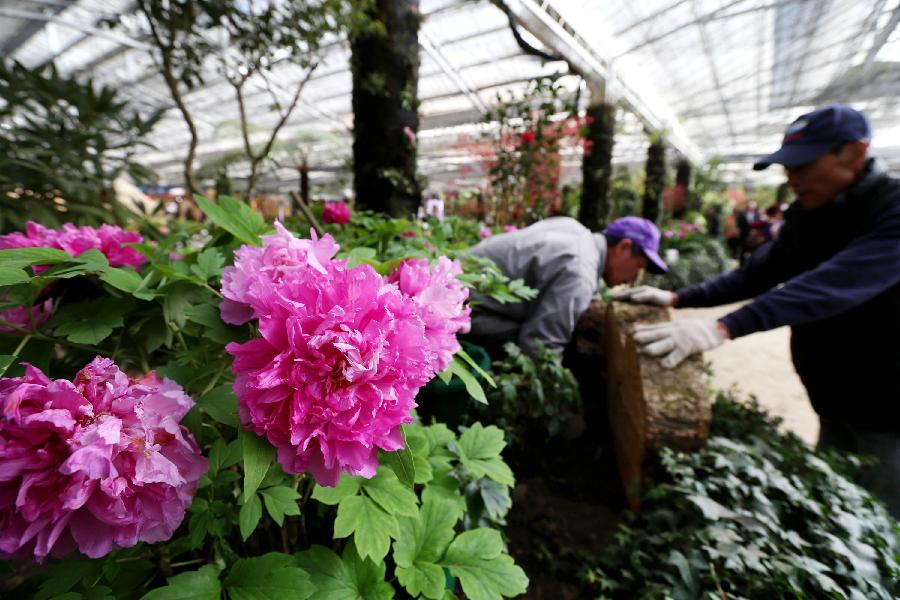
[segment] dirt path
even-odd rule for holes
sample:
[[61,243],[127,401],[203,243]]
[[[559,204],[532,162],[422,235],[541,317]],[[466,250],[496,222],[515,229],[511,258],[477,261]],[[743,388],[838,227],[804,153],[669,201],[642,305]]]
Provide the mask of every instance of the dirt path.
[[[758,333],[731,341],[704,356],[711,362],[713,371],[712,384],[714,389],[726,389],[736,384],[743,395],[753,394],[768,411],[784,419],[783,427],[792,431],[808,443],[814,444],[817,438],[819,425],[818,418],[813,411],[805,391],[791,364],[789,345],[790,333],[787,327],[770,331]],[[702,309],[681,309],[673,311],[673,318],[718,318],[735,309],[736,305]]]

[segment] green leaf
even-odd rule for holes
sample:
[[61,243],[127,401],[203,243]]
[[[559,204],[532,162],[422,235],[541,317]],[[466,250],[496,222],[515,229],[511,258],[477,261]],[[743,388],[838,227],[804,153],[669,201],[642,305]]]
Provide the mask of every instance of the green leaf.
[[61,250],[53,248],[18,248],[16,249],[6,249],[0,250],[0,268],[7,269],[21,269],[24,267],[34,265],[49,265],[73,261],[72,256]]
[[477,401],[483,404],[487,404],[487,400],[484,392],[479,382],[469,371],[465,364],[455,355],[448,368],[448,370],[460,378],[465,385],[467,392]]
[[448,365],[448,368],[441,372],[437,373],[438,378],[445,384],[449,384],[453,376],[453,371]]
[[380,562],[386,556],[390,546],[391,538],[396,538],[399,532],[397,519],[383,510],[371,499],[365,496],[349,496],[340,502],[334,525],[334,538],[345,538],[352,534],[361,557],[370,557],[374,560]]
[[274,521],[281,527],[285,516],[295,516],[300,514],[300,509],[296,501],[300,498],[300,494],[292,488],[285,486],[275,486],[261,490],[267,511]]
[[248,498],[255,493],[274,459],[275,451],[268,441],[245,429],[241,428],[239,434],[241,440],[244,468],[244,497]]
[[130,310],[133,301],[109,297],[95,300],[64,306],[51,318],[47,325],[53,328],[56,335],[65,336],[69,341],[85,344],[96,344],[107,338],[114,329],[123,325],[123,316]]
[[205,248],[197,257],[197,262],[190,267],[192,272],[196,275],[205,283],[210,279],[221,275],[225,263],[225,259],[221,252],[216,248]]
[[244,503],[241,507],[239,513],[239,527],[243,541],[246,541],[258,525],[262,515],[262,504],[258,496],[255,492]]
[[374,562],[360,558],[352,540],[346,547],[342,558],[323,546],[315,545],[307,551],[297,554],[297,561],[304,570],[309,573],[312,581],[316,588],[315,600],[391,600],[394,596],[393,586],[384,581],[385,569],[385,562]]
[[364,491],[383,509],[388,513],[394,515],[413,516],[418,513],[417,499],[416,495],[410,488],[403,485],[391,469],[382,465],[378,470],[375,477],[367,480],[363,479],[361,483]]
[[237,561],[226,578],[223,585],[231,600],[306,600],[316,591],[309,574],[298,565],[298,561],[290,555],[272,552],[259,557],[248,558]]
[[210,466],[209,471],[210,476],[214,476],[219,470],[224,469],[240,462],[242,458],[242,446],[240,440],[237,439],[227,443],[221,438],[216,440],[211,449],[208,457]]
[[18,356],[8,355],[0,355],[0,378],[4,375],[11,364],[17,360]]
[[230,384],[225,384],[214,388],[202,396],[197,400],[197,404],[203,412],[209,414],[212,418],[221,423],[236,428],[240,425],[239,421],[237,400]]
[[494,426],[483,427],[480,423],[476,423],[461,435],[458,444],[461,462],[474,473],[476,477],[486,476],[498,482],[511,487],[515,485],[513,473],[500,456],[500,453],[505,446],[503,431]]
[[497,386],[494,380],[490,374],[482,369],[471,357],[464,349],[460,348],[455,355],[460,357],[479,375],[485,379],[490,386],[496,388]]
[[344,498],[355,495],[360,491],[362,478],[350,476],[345,474],[340,477],[337,487],[327,487],[318,485],[313,489],[312,498],[326,505],[338,505]]
[[28,282],[31,280],[31,276],[22,269],[20,268],[1,267],[0,270],[0,286],[10,286]]
[[195,194],[194,198],[203,212],[217,225],[230,233],[239,240],[251,245],[260,245],[259,236],[268,229],[261,215],[254,211],[245,203],[227,196],[220,196],[217,204],[200,195]]
[[141,600],[220,600],[221,594],[221,587],[218,578],[218,569],[212,565],[205,565],[197,571],[183,573],[167,579],[168,585],[164,587],[155,589],[142,596]]
[[524,593],[528,585],[528,579],[523,570],[515,564],[512,558],[503,553],[503,544],[499,531],[483,528],[464,532],[451,543],[441,564],[447,567],[452,575],[458,578],[467,597],[471,600],[499,600],[503,597],[513,597]]
[[[100,279],[115,288],[126,292],[133,295],[140,287],[143,280],[135,271],[125,268],[120,268],[106,267],[100,273]],[[153,298],[153,294],[142,294],[141,296],[145,299]]]
[[457,520],[457,512],[450,501],[440,498],[432,498],[425,502],[416,518],[399,518],[399,535],[393,546],[394,551],[393,556],[397,566],[396,573],[399,581],[413,597],[423,595],[428,598],[437,599],[442,597],[445,584],[445,575],[442,567],[436,564],[443,555],[448,545],[454,537],[454,526]]
[[404,441],[404,447],[399,450],[392,452],[379,452],[379,462],[390,467],[403,485],[412,488],[416,482],[416,469],[412,453],[408,445],[405,427],[401,425],[400,428]]

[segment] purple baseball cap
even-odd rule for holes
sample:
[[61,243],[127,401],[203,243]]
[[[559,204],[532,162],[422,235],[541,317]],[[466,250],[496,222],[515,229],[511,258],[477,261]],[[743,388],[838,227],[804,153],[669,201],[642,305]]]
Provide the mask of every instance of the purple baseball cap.
[[668,272],[668,268],[659,255],[660,231],[654,223],[644,218],[630,216],[617,219],[608,225],[605,231],[605,235],[612,236],[623,239],[630,239],[633,243],[638,245],[648,260],[648,270],[653,273],[660,274]]
[[864,114],[844,104],[833,104],[815,110],[799,117],[789,126],[784,135],[781,148],[775,152],[759,159],[753,166],[754,170],[763,170],[775,162],[789,168],[798,167],[813,162],[823,155],[837,143],[871,139],[871,130]]

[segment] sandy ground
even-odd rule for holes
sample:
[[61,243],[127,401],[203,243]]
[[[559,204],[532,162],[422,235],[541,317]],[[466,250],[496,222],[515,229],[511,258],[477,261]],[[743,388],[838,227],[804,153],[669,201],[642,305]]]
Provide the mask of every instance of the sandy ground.
[[[712,385],[714,389],[726,389],[736,384],[743,396],[751,394],[756,396],[762,406],[784,420],[783,427],[794,432],[807,443],[814,444],[817,438],[819,426],[818,419],[811,407],[806,392],[792,366],[789,348],[790,330],[785,327],[774,330],[755,334],[727,342],[722,346],[704,355],[713,368]],[[718,318],[735,309],[737,304],[713,308],[673,310],[673,318]]]

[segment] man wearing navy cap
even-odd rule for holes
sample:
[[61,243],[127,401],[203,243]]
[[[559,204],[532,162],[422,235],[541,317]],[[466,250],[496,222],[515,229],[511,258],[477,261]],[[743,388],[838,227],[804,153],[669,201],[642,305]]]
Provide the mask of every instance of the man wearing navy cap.
[[871,132],[865,116],[847,105],[831,105],[801,116],[786,130],[781,148],[753,165],[757,171],[775,163],[783,165],[796,200],[784,214],[784,224],[777,239],[759,249],[742,268],[675,293],[644,287],[626,293],[624,299],[667,306],[690,307],[714,306],[754,298],[752,302],[716,321],[686,320],[640,328],[634,337],[646,354],[663,357],[663,364],[671,368],[691,354],[711,349],[729,339],[786,325],[792,326],[791,348],[794,365],[822,422],[819,444],[879,457],[880,465],[863,473],[860,482],[886,501],[892,514],[900,519],[900,181],[886,174],[873,158],[867,157]]
[[491,259],[508,278],[524,280],[525,284],[537,290],[538,296],[529,302],[502,304],[489,298],[473,294],[478,303],[473,308],[470,340],[494,350],[509,341],[515,342],[528,353],[535,355],[537,340],[550,350],[562,352],[572,335],[577,321],[597,291],[600,277],[610,286],[633,281],[643,267],[655,273],[667,272],[666,265],[658,255],[660,232],[650,221],[636,217],[625,217],[612,222],[604,233],[593,233],[573,218],[555,217],[540,221],[522,230],[491,236],[471,248],[471,254]]

